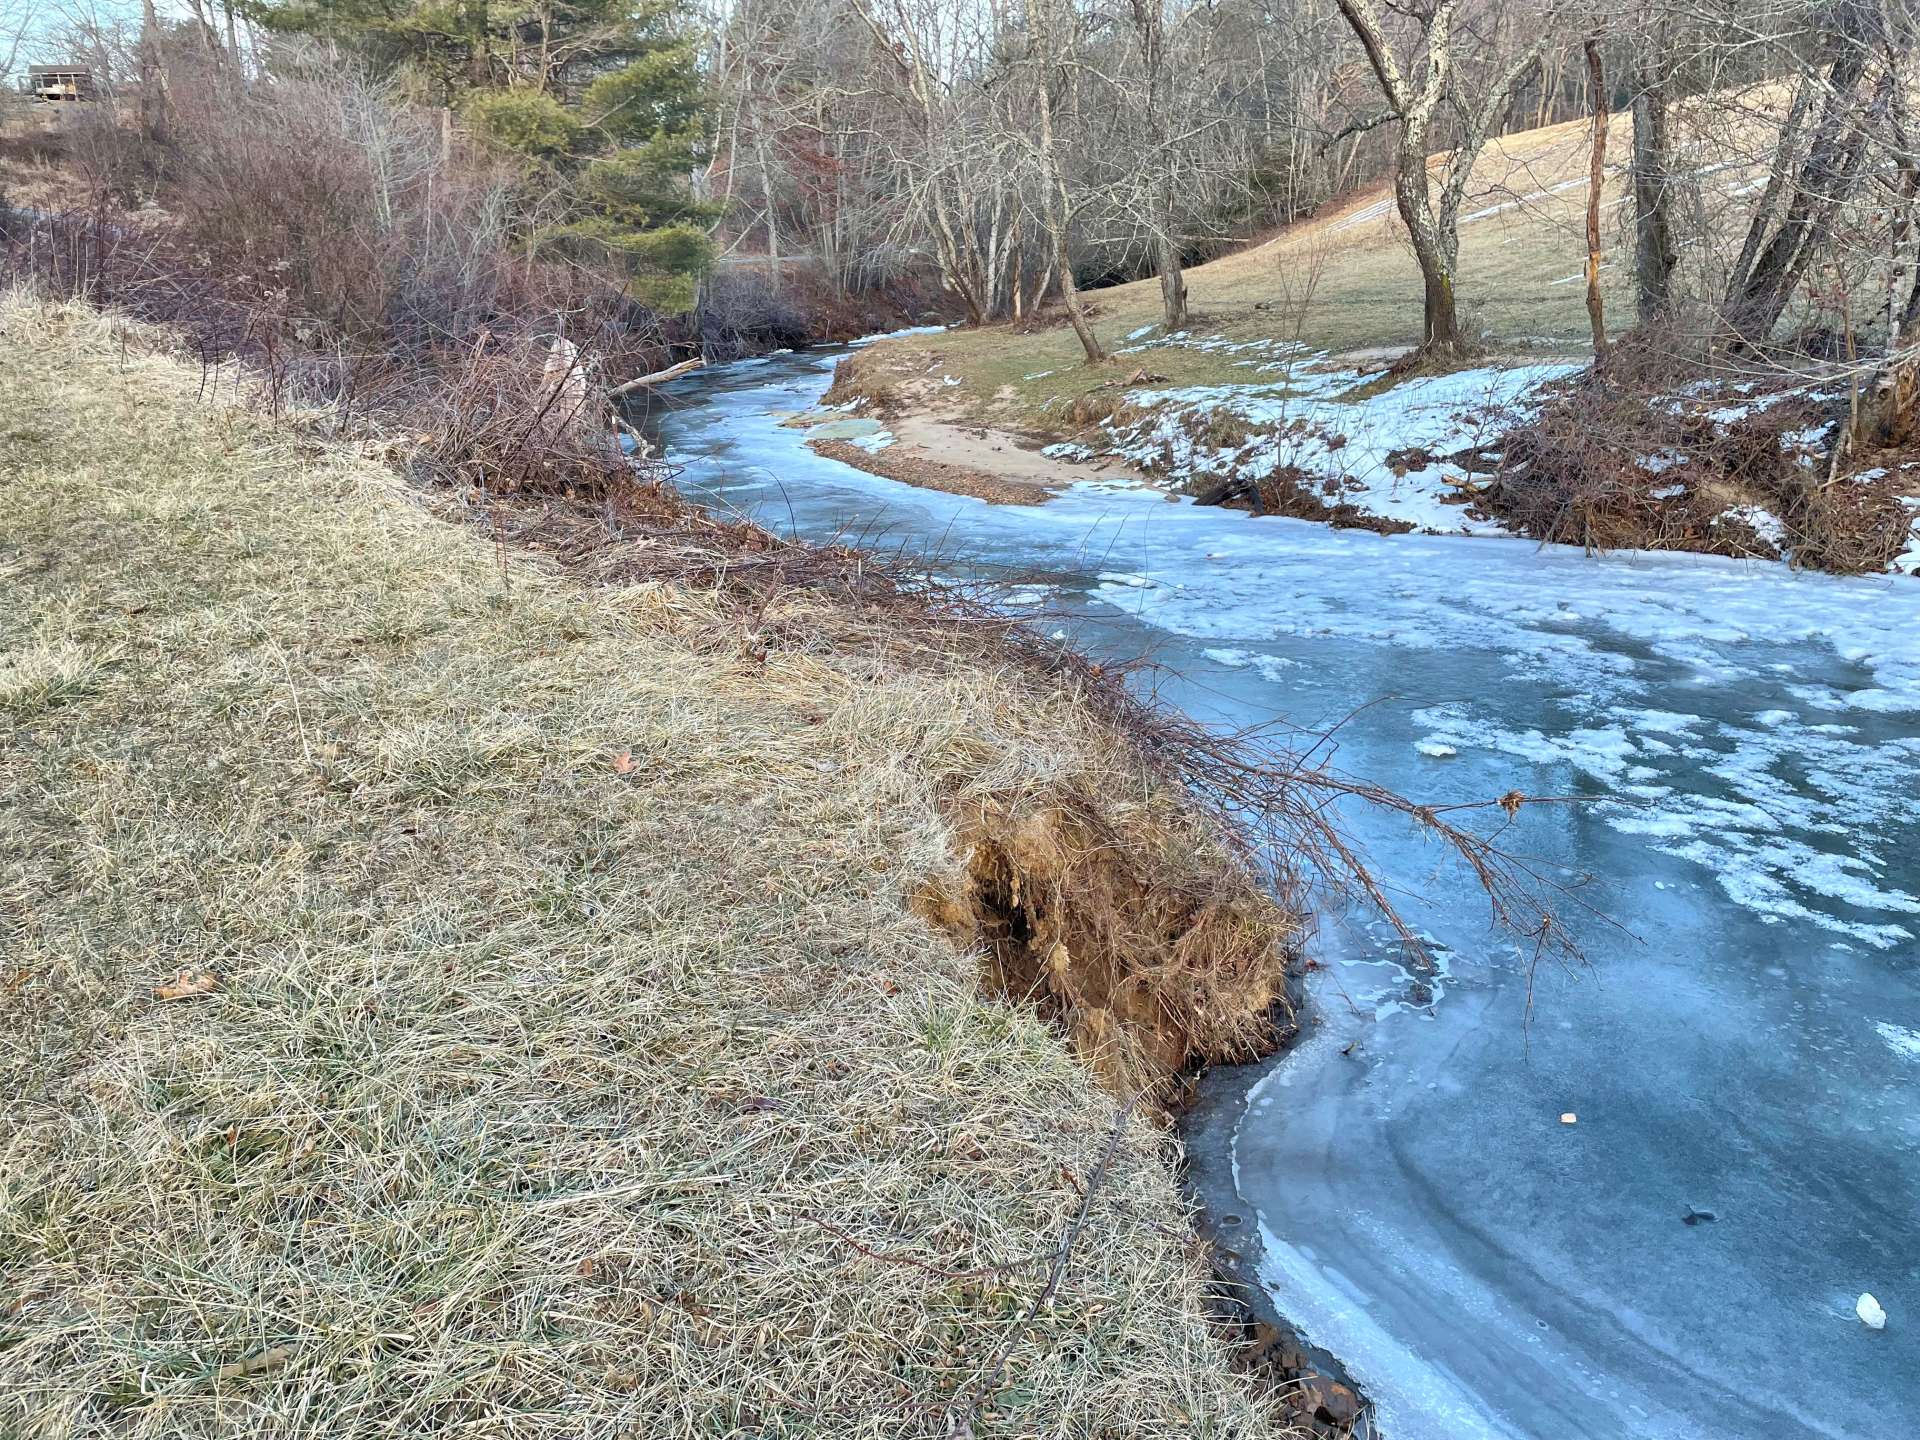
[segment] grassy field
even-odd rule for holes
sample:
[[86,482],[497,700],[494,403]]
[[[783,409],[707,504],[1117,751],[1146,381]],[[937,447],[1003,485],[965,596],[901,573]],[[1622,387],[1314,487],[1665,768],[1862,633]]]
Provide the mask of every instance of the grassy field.
[[[1035,815],[1078,786],[1125,826],[1170,804],[1068,701],[964,665],[917,664],[796,597],[745,623],[715,598],[654,585],[587,589],[427,514],[384,468],[199,399],[200,371],[119,338],[105,319],[9,298],[0,317],[0,1086],[0,1432],[10,1436],[1235,1436],[1278,1433],[1230,1368],[1202,1301],[1208,1277],[1153,1122],[1118,1110],[1052,1025],[982,991],[980,959],[922,918],[919,898],[953,880],[966,852],[953,817],[972,807]],[[1084,1226],[1047,1304],[1048,1267],[1085,1204]],[[1186,836],[1187,864],[1226,868]],[[1115,1133],[1108,1184],[1091,1186]]]
[[[1423,321],[1419,269],[1398,230],[1389,189],[1383,184],[1355,194],[1277,236],[1187,272],[1191,311],[1188,336],[1221,342],[1210,348],[1156,343],[1161,316],[1157,278],[1088,293],[1096,329],[1109,350],[1149,347],[1120,357],[1121,373],[1144,367],[1175,385],[1242,383],[1275,377],[1249,369],[1279,352],[1260,348],[1296,342],[1309,351],[1380,361],[1417,343]],[[1582,275],[1589,129],[1583,121],[1508,136],[1482,153],[1463,212],[1459,269],[1463,323],[1490,351],[1533,356],[1582,353],[1589,341]],[[889,387],[913,407],[957,412],[983,422],[1047,432],[1066,432],[1071,401],[1116,373],[1087,369],[1071,329],[1062,323],[1031,329],[1000,325],[883,343],[863,354],[858,365],[870,384]],[[1629,319],[1619,204],[1632,131],[1624,115],[1611,126],[1604,232],[1610,259],[1602,279],[1615,316]]]

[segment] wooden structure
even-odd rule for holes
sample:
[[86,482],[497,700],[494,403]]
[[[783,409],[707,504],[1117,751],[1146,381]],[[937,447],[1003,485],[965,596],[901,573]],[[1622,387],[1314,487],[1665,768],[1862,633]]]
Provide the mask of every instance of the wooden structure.
[[95,97],[92,75],[89,67],[73,64],[35,65],[29,67],[26,84],[27,91],[34,102],[67,102],[92,101]]

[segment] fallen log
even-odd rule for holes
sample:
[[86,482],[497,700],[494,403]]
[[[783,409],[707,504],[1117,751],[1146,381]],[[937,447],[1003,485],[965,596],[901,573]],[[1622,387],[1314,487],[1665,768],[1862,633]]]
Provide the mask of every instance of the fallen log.
[[610,398],[617,398],[636,390],[667,382],[703,367],[706,363],[704,358],[696,357],[655,372],[630,379],[609,391]]
[[1193,503],[1197,506],[1219,506],[1254,488],[1254,481],[1242,475],[1212,478],[1192,491]]

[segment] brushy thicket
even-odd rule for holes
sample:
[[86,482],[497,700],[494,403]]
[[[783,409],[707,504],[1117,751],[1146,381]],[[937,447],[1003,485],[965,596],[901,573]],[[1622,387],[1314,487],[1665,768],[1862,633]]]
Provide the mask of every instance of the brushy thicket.
[[[1756,367],[1749,378],[1707,372],[1657,336],[1639,336],[1617,346],[1606,365],[1557,386],[1534,416],[1504,438],[1494,480],[1479,500],[1514,529],[1538,539],[1593,548],[1679,549],[1774,559],[1843,574],[1881,574],[1907,544],[1912,515],[1901,499],[1900,468],[1912,455],[1854,454],[1842,469],[1832,466],[1832,432],[1847,421],[1845,403],[1785,367]],[[1779,521],[1779,531],[1753,518],[1761,511]]]
[[[237,88],[224,70],[173,63],[166,123],[148,134],[134,116],[104,106],[60,135],[57,149],[81,191],[67,211],[0,211],[0,273],[55,296],[74,296],[168,328],[196,349],[210,373],[234,360],[265,376],[273,406],[327,407],[343,428],[408,438],[408,451],[425,477],[501,488],[599,492],[631,478],[609,426],[570,426],[554,413],[556,378],[544,370],[556,338],[566,342],[586,394],[659,366],[689,334],[690,320],[653,313],[595,270],[531,259],[515,238],[540,218],[527,213],[521,178],[353,65],[285,46],[273,83]],[[485,465],[474,465],[475,436],[484,437]]]

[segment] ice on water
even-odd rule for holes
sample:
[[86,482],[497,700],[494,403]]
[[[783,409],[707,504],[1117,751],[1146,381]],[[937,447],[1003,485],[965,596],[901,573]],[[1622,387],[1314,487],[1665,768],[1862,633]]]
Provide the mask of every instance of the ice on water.
[[[919,551],[935,566],[1020,579],[1024,606],[1097,647],[1163,664],[1162,690],[1209,721],[1331,727],[1340,766],[1439,803],[1521,791],[1553,802],[1524,806],[1505,838],[1552,881],[1597,877],[1562,907],[1607,915],[1584,925],[1589,968],[1532,967],[1529,946],[1489,933],[1485,903],[1401,822],[1356,813],[1353,827],[1447,960],[1444,977],[1411,974],[1379,927],[1329,904],[1319,937],[1318,1026],[1297,1053],[1254,1078],[1229,1160],[1268,1240],[1266,1278],[1280,1304],[1370,1387],[1392,1440],[1493,1436],[1779,1437],[1920,1434],[1920,1328],[1901,1324],[1920,1298],[1920,883],[1920,584],[1906,576],[1842,579],[1711,557],[1620,555],[1599,559],[1510,539],[1373,534],[1172,504],[1156,493],[1092,482],[1040,507],[993,506],[898,485],[815,456],[769,413],[808,409],[826,383],[828,360],[798,356],[690,384],[664,432],[685,480],[781,529]],[[1876,1334],[1853,1311],[1865,1291],[1891,1316]]]

